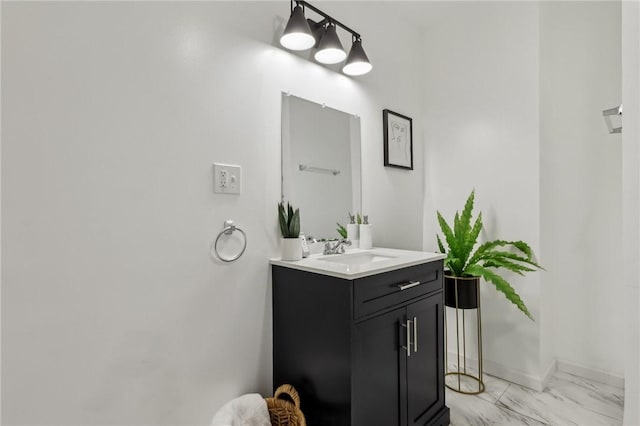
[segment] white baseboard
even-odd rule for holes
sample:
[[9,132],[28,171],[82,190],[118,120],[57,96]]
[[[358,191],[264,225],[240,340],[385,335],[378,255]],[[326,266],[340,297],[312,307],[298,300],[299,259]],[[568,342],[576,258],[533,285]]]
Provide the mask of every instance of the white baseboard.
[[[622,388],[624,387],[624,377],[592,368],[587,367],[564,360],[552,360],[539,378],[532,374],[515,369],[507,367],[501,364],[485,359],[483,362],[483,372],[490,375],[537,391],[541,391],[545,389],[549,381],[557,371],[562,371],[568,373],[601,383]],[[468,358],[466,360],[468,368],[475,370],[478,364],[476,359]],[[458,356],[452,352],[448,352],[448,358],[449,362],[455,362]]]
[[546,370],[541,379],[541,383],[542,389],[546,388],[549,381],[558,370],[558,364],[556,359],[552,359],[554,360],[551,360]]
[[[542,391],[546,382],[540,378],[526,372],[504,366],[501,364],[485,359],[483,362],[483,372],[490,375],[537,391]],[[467,366],[473,368],[477,367],[477,359],[472,359],[467,357]],[[457,355],[452,352],[448,352],[448,358],[449,362],[455,362],[457,359]],[[550,377],[555,371],[555,364],[549,369],[553,371],[547,373]]]
[[621,388],[624,388],[624,377],[597,369],[588,367],[565,360],[557,359],[557,369],[561,371],[599,382],[605,384]]

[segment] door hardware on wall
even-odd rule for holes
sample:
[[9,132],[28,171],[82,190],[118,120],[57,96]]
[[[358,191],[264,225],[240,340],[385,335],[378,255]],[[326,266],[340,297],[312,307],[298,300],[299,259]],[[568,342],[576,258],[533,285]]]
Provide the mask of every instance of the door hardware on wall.
[[[618,134],[622,133],[622,126],[621,119],[623,111],[623,107],[621,103],[619,106],[605,110],[603,110],[603,116],[608,129],[609,134]],[[620,117],[618,118],[612,118],[614,117]]]

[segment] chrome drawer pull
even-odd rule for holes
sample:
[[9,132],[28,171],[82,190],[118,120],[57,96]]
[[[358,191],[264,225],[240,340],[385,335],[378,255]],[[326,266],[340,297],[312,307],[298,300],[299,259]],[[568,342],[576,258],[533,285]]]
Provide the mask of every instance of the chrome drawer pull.
[[404,290],[420,285],[422,283],[419,281],[410,281],[407,283],[401,284],[397,284],[397,286],[401,291]]

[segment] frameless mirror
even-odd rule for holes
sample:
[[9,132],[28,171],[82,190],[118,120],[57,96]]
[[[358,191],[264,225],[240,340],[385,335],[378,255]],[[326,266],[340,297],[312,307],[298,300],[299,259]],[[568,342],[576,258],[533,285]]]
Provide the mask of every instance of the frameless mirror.
[[361,212],[360,129],[360,121],[359,117],[297,97],[283,93],[282,98],[282,199],[300,209],[301,231],[317,240],[339,238],[336,222],[346,226],[349,220],[348,213]]

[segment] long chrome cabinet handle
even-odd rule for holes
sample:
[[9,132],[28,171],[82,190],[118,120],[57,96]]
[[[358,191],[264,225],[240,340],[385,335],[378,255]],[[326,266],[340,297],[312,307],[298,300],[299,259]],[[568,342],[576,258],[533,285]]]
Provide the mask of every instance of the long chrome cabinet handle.
[[407,283],[401,284],[397,284],[397,286],[401,291],[404,290],[420,285],[422,283],[419,281],[410,281]]
[[407,354],[407,357],[410,357],[411,353],[411,325],[412,321],[411,320],[407,320],[405,324],[400,325],[406,329],[406,336],[407,344],[405,347],[403,344],[402,348],[406,350]]
[[417,324],[417,317],[413,317],[413,324],[414,344],[414,353],[417,353],[418,351],[418,343]]

